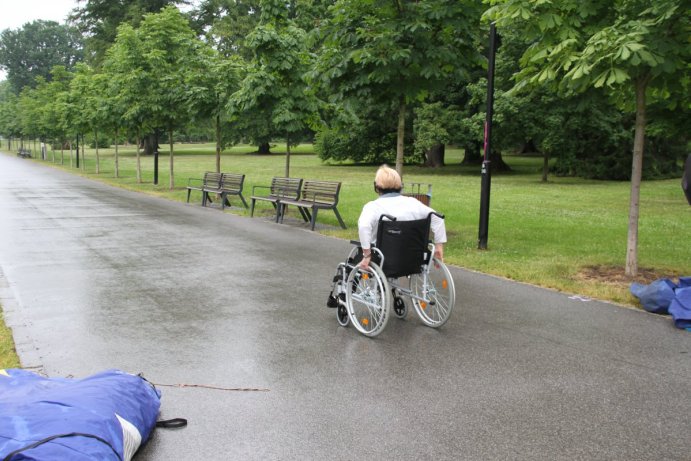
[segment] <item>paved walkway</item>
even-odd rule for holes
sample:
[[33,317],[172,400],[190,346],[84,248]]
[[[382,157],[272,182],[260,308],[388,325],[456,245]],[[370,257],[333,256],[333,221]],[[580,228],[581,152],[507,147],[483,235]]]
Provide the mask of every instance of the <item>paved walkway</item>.
[[669,319],[604,303],[572,299],[567,295],[454,268],[457,296],[456,310],[447,325],[438,331],[423,326],[413,314],[403,321],[393,318],[382,335],[372,340],[337,325],[334,311],[324,307],[333,269],[349,248],[348,243],[298,228],[247,218],[116,189],[30,161],[2,154],[0,160],[0,297],[8,324],[13,328],[22,362],[51,376],[84,376],[111,367],[142,374],[157,384],[200,384],[228,387],[268,388],[269,392],[244,392],[162,387],[162,418],[188,417],[189,427],[177,430],[157,429],[137,461],[202,460],[689,460],[691,434],[691,334],[674,329]]

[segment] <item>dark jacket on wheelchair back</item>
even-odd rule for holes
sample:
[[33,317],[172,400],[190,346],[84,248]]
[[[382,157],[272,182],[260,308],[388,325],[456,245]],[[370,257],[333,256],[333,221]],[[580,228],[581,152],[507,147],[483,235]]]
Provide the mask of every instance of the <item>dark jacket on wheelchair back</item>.
[[394,278],[421,273],[421,266],[428,263],[432,255],[428,247],[432,212],[425,219],[405,221],[398,221],[385,215],[380,216],[376,242],[376,246],[384,255],[384,264],[382,269],[387,277]]

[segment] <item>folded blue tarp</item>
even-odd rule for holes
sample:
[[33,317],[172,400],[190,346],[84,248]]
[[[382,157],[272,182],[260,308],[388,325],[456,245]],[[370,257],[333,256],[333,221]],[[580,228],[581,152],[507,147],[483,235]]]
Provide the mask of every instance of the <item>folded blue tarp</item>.
[[147,440],[156,424],[160,406],[160,392],[142,377],[115,370],[110,370],[82,379],[48,378],[20,369],[0,370],[0,461],[53,460],[130,460],[138,448]]
[[631,293],[638,298],[645,310],[659,314],[669,314],[672,316],[675,326],[683,329],[691,327],[691,277],[680,277],[678,285],[668,279],[659,279],[648,285],[636,283],[632,283],[630,289]]
[[669,307],[669,312],[673,319],[674,323],[677,328],[687,329],[691,328],[691,286],[687,287],[675,289],[675,297]]

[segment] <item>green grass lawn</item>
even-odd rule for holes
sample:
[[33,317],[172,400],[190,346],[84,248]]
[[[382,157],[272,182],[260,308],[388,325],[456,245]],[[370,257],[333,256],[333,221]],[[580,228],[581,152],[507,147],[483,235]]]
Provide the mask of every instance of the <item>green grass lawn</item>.
[[[20,366],[18,358],[14,348],[14,344],[10,330],[5,326],[4,322],[0,321],[0,365],[0,369],[17,368]],[[2,319],[2,308],[0,305],[0,320]]]
[[[480,191],[480,167],[461,167],[462,151],[449,149],[446,155],[447,166],[438,170],[410,165],[404,167],[404,183],[416,182],[433,183],[432,207],[445,214],[449,239],[445,252],[446,261],[450,264],[533,284],[628,305],[638,304],[628,291],[630,281],[623,277],[626,248],[630,186],[628,182],[596,181],[551,176],[548,182],[542,182],[540,173],[542,158],[506,155],[505,159],[514,172],[492,176],[488,250],[477,250]],[[643,182],[641,193],[639,231],[639,266],[647,279],[691,274],[691,209],[684,198],[679,179]],[[176,145],[174,161],[175,189],[169,190],[169,155],[163,151],[159,158],[159,186],[153,186],[153,157],[142,157],[143,183],[136,182],[134,148],[125,146],[119,149],[120,178],[114,178],[113,149],[100,149],[100,175],[95,175],[95,152],[88,149],[85,170],[81,174],[122,187],[185,202],[187,179],[215,169],[214,148],[209,144]],[[292,150],[290,175],[304,179],[337,180],[343,182],[339,209],[349,229],[341,230],[332,212],[324,211],[319,214],[319,222],[334,226],[322,233],[346,239],[357,238],[356,223],[363,203],[376,198],[371,186],[377,165],[333,164],[323,163],[312,152],[311,145],[302,145]],[[237,146],[224,152],[221,162],[221,171],[246,174],[245,196],[249,197],[253,185],[267,185],[273,176],[283,176],[285,172],[285,145],[278,144],[271,149],[277,154],[265,156],[251,154],[252,146]],[[66,150],[62,167],[77,174],[81,171],[70,166],[70,155]],[[249,216],[249,211],[234,207],[226,212]],[[272,208],[263,202],[256,209],[268,213]],[[55,151],[56,166],[60,166],[61,152]],[[200,203],[199,193],[193,192],[192,202]],[[45,164],[54,164],[49,151]]]

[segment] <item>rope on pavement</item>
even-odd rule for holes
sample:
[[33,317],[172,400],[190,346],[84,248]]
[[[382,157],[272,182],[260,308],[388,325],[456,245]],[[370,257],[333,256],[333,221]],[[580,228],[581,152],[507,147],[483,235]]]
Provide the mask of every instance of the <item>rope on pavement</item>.
[[255,392],[268,392],[271,390],[267,388],[229,388],[209,385],[201,384],[187,384],[185,383],[171,384],[151,383],[157,386],[166,387],[170,387],[187,388],[185,387],[202,388],[215,390],[228,391]]

